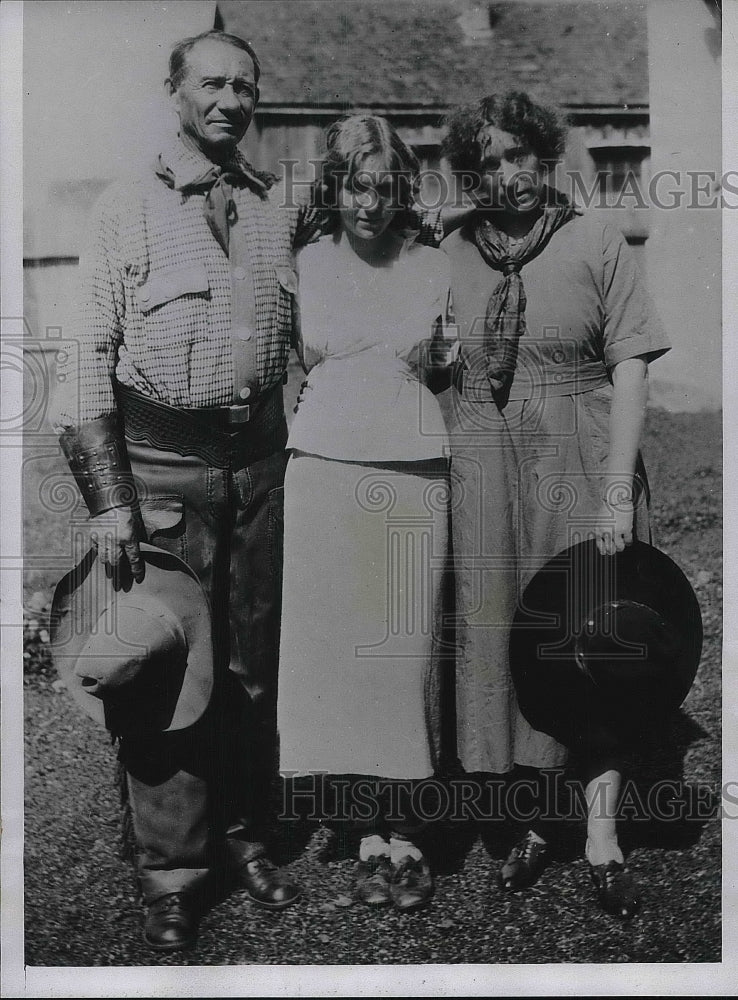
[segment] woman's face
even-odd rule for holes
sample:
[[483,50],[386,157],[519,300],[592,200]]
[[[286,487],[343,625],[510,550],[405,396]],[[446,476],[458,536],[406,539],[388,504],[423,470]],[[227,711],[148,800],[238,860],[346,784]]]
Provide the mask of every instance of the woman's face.
[[380,156],[368,156],[357,171],[351,176],[345,178],[339,190],[339,211],[342,229],[347,232],[363,240],[369,241],[376,239],[386,232],[401,207],[398,201],[398,177],[386,168]]
[[531,211],[538,206],[545,179],[545,172],[539,158],[521,138],[487,124],[478,132],[477,139],[480,150],[480,182],[470,194],[480,208],[500,208],[506,211],[521,214]]

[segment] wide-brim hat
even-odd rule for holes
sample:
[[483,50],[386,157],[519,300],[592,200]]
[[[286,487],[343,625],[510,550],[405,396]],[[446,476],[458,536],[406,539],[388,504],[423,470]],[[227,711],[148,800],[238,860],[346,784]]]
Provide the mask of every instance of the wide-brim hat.
[[525,588],[514,618],[510,642],[510,666],[521,711],[531,725],[573,749],[606,752],[632,748],[646,739],[683,703],[694,681],[701,656],[703,633],[700,608],[692,586],[674,561],[654,546],[637,541],[613,556],[600,555],[594,539],[570,546],[542,567]]
[[188,728],[200,718],[209,703],[213,685],[213,659],[210,615],[206,596],[194,572],[177,556],[144,542],[140,549],[146,567],[143,582],[128,581],[126,587],[116,590],[94,548],[57,584],[52,603],[50,630],[52,658],[64,684],[78,704],[91,718],[117,735],[153,733]]

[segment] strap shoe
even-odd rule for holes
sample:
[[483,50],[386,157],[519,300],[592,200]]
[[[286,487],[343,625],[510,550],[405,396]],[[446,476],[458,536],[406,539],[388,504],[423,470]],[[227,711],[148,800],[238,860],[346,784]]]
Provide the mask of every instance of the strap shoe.
[[515,891],[529,887],[535,883],[544,869],[548,860],[548,845],[536,840],[530,830],[525,836],[515,845],[499,873],[499,880],[501,888],[506,891]]
[[626,920],[634,916],[640,905],[640,898],[633,879],[622,863],[613,860],[605,864],[589,866],[592,880],[596,888],[600,906],[608,913],[621,919]]
[[390,887],[391,900],[396,908],[403,911],[419,908],[427,904],[430,900],[434,891],[434,884],[428,863],[424,858],[418,859],[406,856],[393,866]]
[[391,900],[390,883],[392,872],[392,868],[389,857],[385,855],[372,855],[365,861],[359,860],[356,871],[357,876],[356,897],[360,902],[372,907],[377,907],[390,904]]

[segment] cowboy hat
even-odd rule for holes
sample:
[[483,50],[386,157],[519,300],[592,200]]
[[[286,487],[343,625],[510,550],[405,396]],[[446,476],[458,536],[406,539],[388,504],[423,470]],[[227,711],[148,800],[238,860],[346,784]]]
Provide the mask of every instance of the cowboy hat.
[[213,682],[213,663],[210,616],[206,597],[194,572],[177,556],[144,542],[140,546],[145,565],[144,581],[116,591],[95,548],[90,549],[79,564],[58,583],[53,596],[50,627],[52,658],[70,694],[91,718],[118,736],[185,729],[198,720],[209,703]]
[[532,726],[574,749],[589,748],[607,752],[638,744],[683,703],[694,681],[702,649],[702,619],[696,596],[684,573],[665,553],[639,540],[613,556],[600,555],[593,539],[568,547],[539,570],[525,589],[516,611],[510,638],[510,666],[521,712]]

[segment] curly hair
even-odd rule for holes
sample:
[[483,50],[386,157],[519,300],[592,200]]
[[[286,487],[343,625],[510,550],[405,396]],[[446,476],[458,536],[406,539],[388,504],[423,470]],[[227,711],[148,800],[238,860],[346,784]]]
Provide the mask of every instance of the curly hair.
[[441,150],[455,172],[474,172],[480,168],[480,147],[477,137],[480,129],[486,125],[491,125],[524,141],[544,164],[553,166],[563,155],[567,133],[567,123],[565,117],[555,109],[534,103],[526,93],[518,91],[510,91],[501,95],[494,94],[485,97],[476,103],[460,107],[450,113],[444,120],[445,133]]
[[326,151],[318,178],[313,186],[313,205],[320,210],[322,232],[327,233],[335,231],[339,224],[339,189],[344,184],[350,184],[369,157],[379,157],[384,170],[392,174],[396,184],[395,193],[400,210],[393,220],[391,227],[401,229],[413,224],[415,217],[412,211],[419,175],[419,164],[416,156],[383,117],[366,114],[345,115],[328,127],[325,137]]

